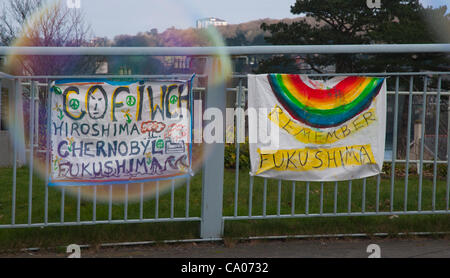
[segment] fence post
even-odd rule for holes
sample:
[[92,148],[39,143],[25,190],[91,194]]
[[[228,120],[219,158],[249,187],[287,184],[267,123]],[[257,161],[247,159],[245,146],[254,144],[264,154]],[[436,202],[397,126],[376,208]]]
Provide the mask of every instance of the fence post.
[[[202,199],[201,222],[201,229],[200,234],[201,238],[215,238],[222,237],[223,233],[223,221],[222,217],[223,201],[224,156],[224,138],[220,138],[221,141],[207,144],[203,139],[203,144],[204,148],[203,152],[202,185]],[[207,88],[207,92],[205,96],[205,111],[209,108],[215,108],[220,110],[222,114],[222,119],[214,119],[216,122],[221,121],[222,134],[224,135],[224,128],[223,119],[225,114],[226,102],[226,95],[225,74],[222,70],[220,57],[209,57],[207,63],[208,81]]]

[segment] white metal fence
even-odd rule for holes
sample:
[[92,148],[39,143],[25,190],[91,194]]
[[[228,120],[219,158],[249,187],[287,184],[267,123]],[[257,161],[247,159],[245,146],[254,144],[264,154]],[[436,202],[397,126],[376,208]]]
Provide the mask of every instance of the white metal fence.
[[[224,169],[224,155],[226,147],[224,143],[203,144],[203,151],[212,154],[204,158],[201,170],[194,177],[181,181],[171,181],[162,188],[156,183],[155,198],[146,200],[144,192],[148,189],[144,184],[117,185],[83,188],[54,188],[47,185],[49,166],[48,140],[49,136],[49,85],[51,81],[74,76],[12,76],[5,74],[0,75],[2,94],[8,94],[9,108],[1,114],[9,114],[10,130],[13,144],[12,149],[2,149],[2,154],[12,153],[12,167],[3,169],[3,177],[0,186],[1,197],[0,208],[7,217],[0,218],[0,228],[119,223],[135,223],[177,221],[200,221],[202,238],[215,238],[223,236],[223,222],[230,220],[377,215],[449,214],[449,191],[450,125],[450,95],[448,84],[450,72],[427,72],[405,73],[357,73],[356,75],[388,77],[388,105],[386,146],[385,173],[371,178],[330,183],[292,182],[248,176],[248,169],[242,168],[240,162],[245,145],[233,144],[235,157],[234,169]],[[373,46],[331,46],[326,50],[297,47],[249,48],[227,48],[228,52],[242,54],[295,53],[354,53],[356,48],[358,53],[435,52],[450,52],[450,45]],[[204,107],[215,107],[225,112],[226,105],[246,108],[246,76],[240,75],[233,76],[233,83],[238,87],[226,88],[225,82],[211,82],[206,75],[198,75],[206,80],[206,86],[193,88],[197,98],[203,99]],[[224,49],[205,48],[155,49],[151,48],[121,49],[77,49],[70,54],[101,55],[164,55],[193,54],[212,55]],[[14,49],[24,55],[68,55],[67,49],[37,48]],[[180,76],[154,76],[135,75],[131,76],[101,76],[108,78],[144,79],[161,78],[175,78]],[[245,126],[245,116],[237,113],[233,126],[235,133],[240,134]],[[309,74],[315,78],[328,78],[342,74]],[[20,153],[20,138],[30,138],[24,142],[26,152]],[[114,201],[116,190],[124,197],[119,204]],[[47,176],[34,175],[29,169],[39,169]],[[209,75],[215,71],[211,56],[208,71]],[[0,48],[0,54],[9,54],[10,48]],[[139,197],[130,202],[129,193]],[[101,202],[96,199],[100,195],[107,198]],[[86,195],[93,196],[88,200],[82,197]],[[19,122],[25,123],[22,131]]]

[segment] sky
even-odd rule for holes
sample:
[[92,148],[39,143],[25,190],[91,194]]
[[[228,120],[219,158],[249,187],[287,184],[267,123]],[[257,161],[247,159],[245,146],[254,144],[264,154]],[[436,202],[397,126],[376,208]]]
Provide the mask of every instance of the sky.
[[[290,6],[294,4],[296,0],[81,0],[81,8],[85,12],[87,20],[91,25],[95,36],[112,38],[117,35],[122,34],[134,34],[156,28],[161,32],[172,26],[182,29],[194,27],[197,19],[205,17],[215,17],[226,20],[229,24],[236,24],[258,19],[267,18],[279,19],[296,17],[299,15],[294,15],[290,13]],[[430,5],[435,7],[448,4],[450,0],[420,0],[425,7]],[[390,0],[381,0],[381,4],[384,1]]]

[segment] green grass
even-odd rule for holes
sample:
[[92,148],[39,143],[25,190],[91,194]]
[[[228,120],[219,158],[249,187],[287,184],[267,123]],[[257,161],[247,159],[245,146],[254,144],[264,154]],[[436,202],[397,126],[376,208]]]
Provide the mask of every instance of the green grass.
[[[450,215],[406,215],[391,219],[387,216],[361,216],[340,217],[251,220],[240,221],[234,220],[225,222],[225,237],[242,237],[264,235],[363,233],[385,232],[394,234],[400,232],[450,232]],[[189,222],[148,223],[134,224],[115,224],[33,228],[0,229],[0,250],[30,247],[45,247],[67,245],[71,243],[84,244],[93,244],[111,242],[199,238],[200,222]],[[15,222],[19,224],[28,222],[28,169],[25,167],[17,169],[16,204]],[[12,168],[0,168],[0,224],[11,224]],[[33,176],[32,223],[44,223],[44,199],[45,185],[37,174]],[[234,170],[226,170],[224,181],[224,199],[223,212],[226,217],[234,215],[235,174]],[[241,170],[239,174],[239,186],[238,215],[248,215],[249,195],[249,181],[248,170]],[[191,181],[190,189],[189,216],[199,217],[201,213],[201,175],[197,174]],[[49,187],[48,222],[61,222],[61,189]],[[266,215],[278,214],[278,182],[270,179],[267,184],[267,200]],[[252,215],[263,215],[263,179],[255,177],[253,188]],[[282,182],[279,208],[281,214],[291,214],[292,182]],[[64,222],[77,221],[77,201],[76,196],[65,193],[64,198]],[[419,180],[417,175],[411,174],[408,181],[408,210],[416,210],[418,202],[418,188]],[[422,210],[432,210],[433,177],[424,177],[422,187]],[[184,183],[175,190],[174,217],[185,217],[185,205],[186,187]],[[390,178],[381,178],[379,211],[390,211]],[[365,211],[376,211],[376,178],[367,178]],[[334,213],[334,183],[323,183],[323,213]],[[362,180],[352,181],[351,201],[351,211],[357,212],[362,210]],[[397,176],[394,185],[394,211],[404,210],[404,178]],[[295,213],[301,214],[305,213],[306,184],[298,181],[295,185]],[[320,213],[320,183],[310,183],[309,214]],[[348,212],[348,182],[338,182],[337,212]],[[444,178],[437,179],[435,210],[446,210],[446,183]],[[80,221],[92,221],[94,208],[92,200],[81,200],[80,209]],[[158,217],[163,218],[170,217],[170,192],[160,195]],[[95,207],[96,220],[108,220],[108,204],[98,201]],[[144,218],[155,218],[155,199],[144,200]],[[127,219],[138,219],[140,203],[129,201],[127,212]],[[124,203],[113,203],[112,208],[112,219],[124,219]]]
[[[248,215],[249,195],[249,179],[245,172],[241,172],[239,190],[238,215]],[[224,190],[224,215],[233,215],[234,191],[234,174],[228,171],[225,180],[226,184]],[[419,179],[417,175],[413,175],[408,178],[407,207],[408,210],[417,210],[418,206],[419,192]],[[266,215],[277,214],[278,192],[278,180],[268,180],[267,187],[267,202]],[[263,211],[263,179],[256,177],[253,187],[252,215],[262,215]],[[351,212],[361,212],[363,204],[363,180],[353,180],[351,186]],[[376,201],[376,187],[377,181],[376,177],[371,177],[366,179],[366,189],[365,212],[375,211],[377,206]],[[389,177],[381,179],[380,186],[379,211],[384,212],[390,212],[390,202],[391,182]],[[394,211],[403,211],[405,198],[405,179],[397,176],[394,183]],[[281,187],[281,191],[280,214],[290,214],[292,209],[291,205],[292,195],[292,182],[284,181]],[[323,213],[334,213],[334,198],[335,182],[325,182],[323,185]],[[310,183],[309,192],[309,214],[315,214],[320,213],[320,207],[321,183]],[[295,182],[295,213],[306,213],[306,182]],[[422,201],[421,203],[423,211],[432,210],[432,204],[433,182],[432,178],[422,178]],[[338,182],[337,212],[347,212],[348,208],[349,182]],[[436,189],[435,210],[446,210],[446,184],[444,179],[437,180]]]

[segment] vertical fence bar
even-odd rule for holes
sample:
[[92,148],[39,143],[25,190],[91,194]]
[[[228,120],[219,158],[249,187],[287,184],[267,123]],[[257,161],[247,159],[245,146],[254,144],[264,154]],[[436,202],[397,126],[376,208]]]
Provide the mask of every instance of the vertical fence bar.
[[21,83],[20,79],[16,79],[14,83],[14,98],[12,97],[12,93],[11,91],[10,104],[11,110],[14,115],[10,115],[14,119],[13,122],[12,141],[13,139],[13,164],[12,199],[12,205],[11,222],[14,226],[15,222],[16,206],[16,190],[17,168],[17,152],[18,144],[16,136],[16,132],[13,130],[18,128],[18,99],[20,91],[19,87]]
[[263,191],[263,216],[266,216],[266,210],[267,194],[267,178],[264,178]]
[[186,194],[185,211],[185,217],[188,218],[189,216],[189,211],[190,195],[190,178],[189,176],[186,180]]
[[321,182],[320,187],[320,213],[322,216],[323,212],[323,198],[324,184],[325,183]]
[[64,219],[65,203],[65,187],[62,187],[61,190],[61,199],[60,216],[60,222],[63,223],[64,223]]
[[48,186],[50,175],[49,171],[50,157],[50,147],[51,125],[51,103],[52,99],[51,88],[51,81],[47,80],[47,122],[46,145],[46,150],[45,173],[45,182],[44,205],[44,222],[46,226],[48,223]]
[[305,199],[306,197],[305,204],[305,214],[308,215],[309,213],[309,191],[310,187],[309,189],[310,183],[308,182],[306,182],[306,195]]
[[238,194],[239,182],[239,178],[240,148],[239,140],[240,140],[239,136],[241,131],[240,130],[241,115],[240,111],[241,107],[242,89],[242,79],[239,79],[239,84],[236,95],[237,100],[236,101],[237,110],[236,119],[236,131],[235,135],[236,149],[236,158],[235,181],[234,212],[234,216],[237,216],[238,206]]
[[155,219],[158,219],[159,217],[159,181],[156,181],[155,202]]
[[34,147],[34,135],[35,113],[35,103],[36,85],[36,81],[32,81],[31,84],[30,96],[30,100],[29,133],[30,156],[29,157],[29,177],[28,200],[28,205],[29,203],[28,212],[28,224],[30,225],[32,221],[32,204],[33,182],[33,177]]
[[348,189],[348,213],[351,213],[351,209],[352,195],[352,182],[353,181],[349,180]]
[[108,221],[111,221],[112,219],[112,192],[113,188],[111,184],[109,187],[108,198]]
[[76,217],[78,224],[80,221],[80,216],[81,212],[80,214],[81,200],[81,188],[82,187],[78,186],[77,191],[77,201],[76,208],[77,206]]
[[337,210],[338,196],[338,183],[336,180],[334,190],[334,206],[333,210],[334,214],[337,214]]
[[362,192],[362,213],[365,213],[366,205],[366,178],[363,179]]
[[278,180],[278,186],[277,203],[277,215],[280,216],[281,210],[281,182],[282,184],[281,180],[282,179]]
[[419,153],[420,161],[419,182],[418,203],[418,211],[422,211],[422,190],[423,170],[423,166],[424,144],[425,127],[426,105],[426,101],[427,87],[428,77],[424,75],[424,88],[423,93],[422,114],[422,122],[420,149],[420,155]]
[[93,188],[94,192],[93,197],[93,212],[92,221],[95,222],[96,222],[96,215],[97,199],[97,188],[95,185]]
[[173,178],[171,181],[171,197],[170,214],[170,218],[173,219],[174,217],[174,190],[175,192],[174,187],[175,180]]
[[380,194],[380,188],[381,178],[381,174],[379,174],[377,175],[376,190],[376,213],[380,212],[379,211]]
[[125,184],[125,188],[124,205],[124,221],[127,221],[128,219],[128,184]]
[[251,175],[250,177],[249,192],[249,206],[248,210],[249,208],[248,215],[251,216],[252,216],[252,208],[253,190],[254,180],[254,176]]
[[296,190],[295,185],[295,181],[293,181],[292,184],[292,191],[291,206],[291,215],[295,215],[295,188]]
[[439,74],[438,79],[437,89],[436,110],[436,116],[435,137],[435,141],[434,156],[433,175],[433,179],[432,200],[432,211],[435,211],[436,207],[436,198],[437,176],[437,165],[438,155],[437,157],[438,151],[439,137],[440,115],[440,107],[441,85],[441,77]]
[[414,77],[410,76],[409,90],[408,113],[407,128],[406,149],[406,157],[405,174],[405,178],[404,199],[404,210],[406,213],[407,209],[408,196],[409,170],[410,148],[410,144],[411,122],[412,113],[413,91],[413,83]]
[[139,215],[139,219],[142,220],[143,220],[143,199],[144,189],[144,185],[142,182],[140,185],[140,202]]
[[399,84],[399,76],[397,76],[396,79],[395,86],[394,111],[393,137],[393,140],[392,145],[393,143],[392,152],[391,173],[391,179],[390,200],[390,211],[392,212],[394,209],[394,193],[395,187],[394,189],[395,183],[395,164],[397,156],[397,139],[398,117],[398,106]]
[[39,82],[36,82],[36,90],[34,106],[35,112],[34,119],[35,117],[34,126],[34,137],[35,135],[34,143],[37,148],[40,146],[38,145],[39,139],[39,127],[41,123],[40,122],[39,116],[40,98],[40,89]]

